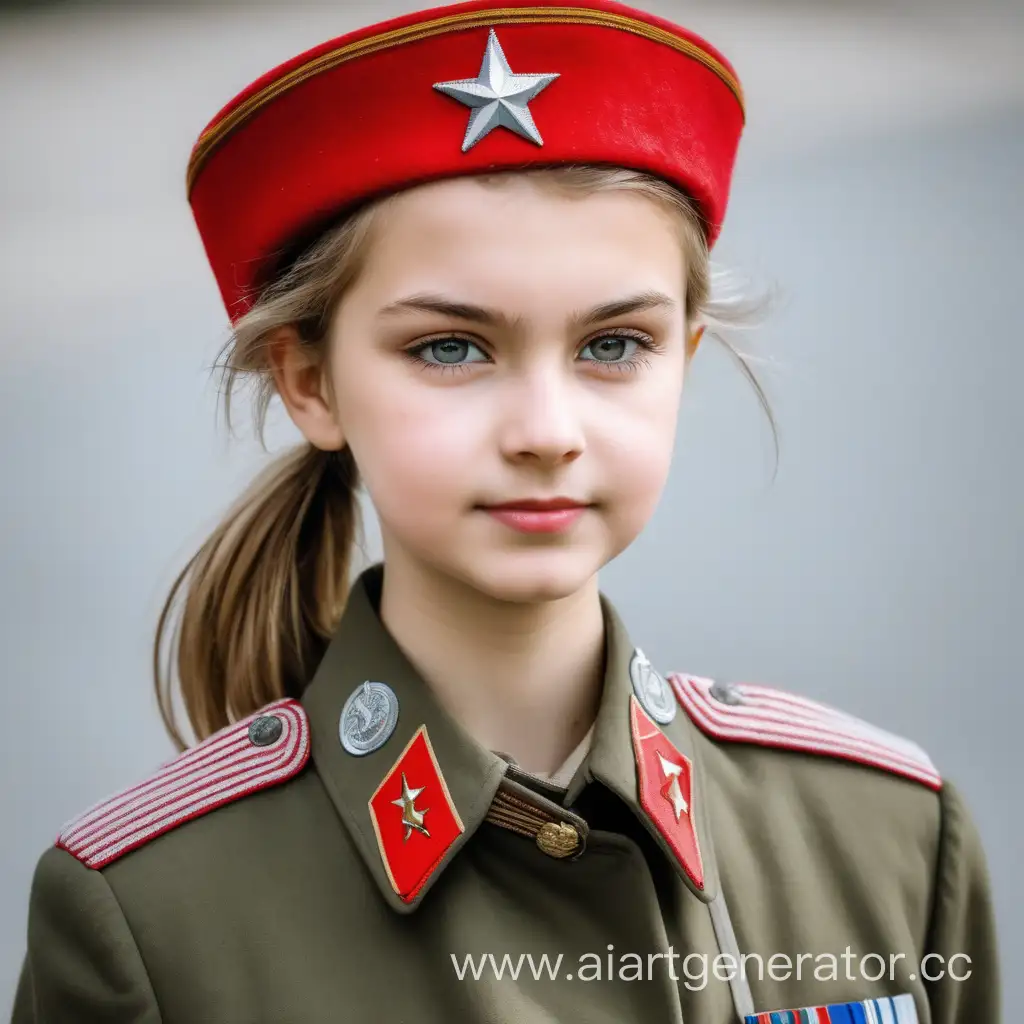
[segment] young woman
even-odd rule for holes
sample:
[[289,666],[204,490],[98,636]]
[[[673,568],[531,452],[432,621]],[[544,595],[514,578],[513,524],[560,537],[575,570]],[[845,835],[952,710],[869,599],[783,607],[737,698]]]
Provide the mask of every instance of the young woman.
[[[158,639],[157,676],[166,722],[180,742],[161,653],[167,645],[197,745],[147,779],[68,824],[36,870],[15,1024],[68,1022],[577,1021],[593,1022],[882,1021],[981,1024],[998,1020],[994,941],[983,855],[960,798],[916,746],[821,705],[770,689],[657,672],[598,589],[597,571],[634,540],[652,513],[669,470],[680,396],[703,328],[719,313],[709,292],[708,251],[721,226],[743,115],[741,87],[724,57],[680,26],[606,0],[475,0],[386,22],[332,41],[272,71],[232,101],[200,136],[189,167],[190,202],[235,329],[225,357],[229,387],[251,378],[259,420],[276,393],[307,441],[264,474],[193,559],[170,596]],[[360,483],[379,513],[385,559],[348,586]]]

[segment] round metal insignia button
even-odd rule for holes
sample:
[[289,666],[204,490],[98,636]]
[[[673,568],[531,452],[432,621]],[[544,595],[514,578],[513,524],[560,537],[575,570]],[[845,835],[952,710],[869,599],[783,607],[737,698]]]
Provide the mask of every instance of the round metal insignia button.
[[648,659],[638,647],[634,652],[629,667],[629,673],[634,693],[647,713],[659,724],[668,724],[674,719],[678,703],[670,686],[653,667]]
[[538,831],[535,840],[536,845],[542,852],[556,859],[560,859],[573,855],[577,850],[580,844],[579,834],[575,828],[565,822],[548,821],[543,824]]
[[339,722],[339,736],[342,745],[347,752],[355,756],[363,756],[380,748],[391,736],[397,724],[399,711],[398,699],[392,689],[382,682],[367,680],[348,697],[342,710]]
[[248,738],[253,745],[261,747],[273,744],[280,738],[283,732],[283,724],[280,718],[274,715],[263,715],[253,720],[249,727]]
[[742,697],[735,685],[726,682],[714,681],[709,689],[709,694],[712,698],[721,703],[732,706],[737,706],[743,703]]

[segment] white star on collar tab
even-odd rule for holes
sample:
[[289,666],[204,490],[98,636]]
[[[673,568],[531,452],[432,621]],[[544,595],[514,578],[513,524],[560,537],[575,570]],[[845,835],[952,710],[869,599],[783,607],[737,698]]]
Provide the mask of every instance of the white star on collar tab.
[[424,818],[429,809],[418,810],[415,806],[415,801],[423,792],[425,787],[410,788],[404,771],[401,776],[402,782],[402,795],[390,803],[403,809],[402,822],[405,827],[404,841],[408,841],[414,829],[420,832],[429,838],[430,834],[424,823]]
[[448,81],[434,84],[433,88],[472,108],[461,151],[466,152],[497,126],[502,126],[539,145],[544,145],[527,103],[560,75],[556,73],[538,74],[516,74],[512,72],[493,28],[489,32],[486,48],[478,78]]
[[661,795],[671,804],[677,823],[681,820],[682,814],[688,814],[689,810],[688,804],[682,793],[679,780],[682,772],[682,766],[665,758],[660,752],[656,752],[658,757],[663,775],[666,781],[661,790]]

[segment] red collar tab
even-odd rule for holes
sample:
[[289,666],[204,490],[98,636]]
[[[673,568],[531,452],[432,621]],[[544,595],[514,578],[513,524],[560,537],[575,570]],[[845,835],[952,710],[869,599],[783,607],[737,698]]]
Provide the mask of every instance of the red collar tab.
[[395,892],[406,904],[410,904],[420,895],[455,842],[465,829],[440,769],[425,727],[420,726],[368,802],[379,851],[389,880]]
[[557,164],[611,164],[644,171],[675,184],[693,198],[703,215],[710,244],[721,230],[744,116],[742,89],[728,60],[703,39],[673,22],[610,0],[472,0],[394,18],[331,40],[273,69],[234,98],[206,127],[193,148],[188,169],[189,198],[202,240],[231,319],[241,317],[284,253],[362,200],[440,178]]
[[797,695],[751,683],[725,684],[697,676],[674,674],[668,677],[680,703],[692,721],[706,734],[716,739],[823,755],[877,768],[918,782],[934,790],[942,789],[942,777],[925,751],[912,742],[878,728],[860,719],[828,706]]
[[696,813],[692,762],[675,747],[642,708],[635,696],[630,695],[630,720],[638,782],[638,792],[640,804],[697,888],[704,890],[704,870],[694,822]]
[[105,800],[64,826],[56,843],[90,868],[99,869],[186,822],[256,792],[279,784],[300,773],[310,754],[309,725],[305,711],[296,700],[285,699],[270,704],[257,713],[223,729],[174,759],[149,779]]

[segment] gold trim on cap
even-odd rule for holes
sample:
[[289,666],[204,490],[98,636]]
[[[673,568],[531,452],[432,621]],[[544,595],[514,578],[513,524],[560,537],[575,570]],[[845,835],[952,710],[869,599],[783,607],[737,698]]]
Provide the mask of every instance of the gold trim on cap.
[[406,43],[464,29],[511,24],[579,24],[609,27],[632,33],[669,46],[703,64],[720,78],[735,96],[743,114],[744,104],[742,89],[735,75],[717,58],[692,41],[630,16],[603,11],[570,7],[502,8],[453,14],[431,21],[409,25],[364,38],[329,51],[291,70],[250,96],[203,132],[192,151],[187,172],[187,189],[190,194],[201,169],[210,155],[231,133],[272,100],[316,75],[359,57]]

